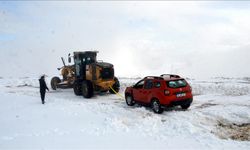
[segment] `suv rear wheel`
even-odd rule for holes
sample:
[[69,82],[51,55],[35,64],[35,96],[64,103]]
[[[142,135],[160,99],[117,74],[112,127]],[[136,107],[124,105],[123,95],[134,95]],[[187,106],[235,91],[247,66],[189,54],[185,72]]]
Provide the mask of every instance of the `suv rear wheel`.
[[135,103],[132,96],[129,94],[128,93],[125,97],[127,105],[129,106],[133,106]]
[[185,110],[189,108],[190,106],[190,104],[183,104],[182,103],[181,108]]
[[162,108],[160,103],[158,99],[153,99],[151,103],[152,110],[156,113],[161,114],[163,112],[163,108]]

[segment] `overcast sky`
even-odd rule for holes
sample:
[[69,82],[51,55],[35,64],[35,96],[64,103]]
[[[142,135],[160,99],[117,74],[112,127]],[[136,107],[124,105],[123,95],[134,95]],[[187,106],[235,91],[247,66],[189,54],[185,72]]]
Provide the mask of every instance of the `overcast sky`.
[[185,1],[165,1],[152,2],[144,1],[138,2],[128,1],[110,2],[106,1],[84,2],[75,1],[71,2],[59,1],[51,2],[47,1],[43,2],[26,1],[20,2],[15,2],[0,1],[0,58],[1,69],[0,76],[38,76],[43,73],[47,74],[51,76],[60,74],[56,68],[62,66],[60,58],[62,56],[66,58],[67,54],[74,51],[91,50],[99,50],[98,59],[114,64],[115,68],[115,72],[117,76],[135,76],[158,75],[165,73],[173,73],[192,78],[221,76],[232,77],[237,77],[250,76],[250,2],[245,1],[241,2],[227,2],[203,1],[199,2]]

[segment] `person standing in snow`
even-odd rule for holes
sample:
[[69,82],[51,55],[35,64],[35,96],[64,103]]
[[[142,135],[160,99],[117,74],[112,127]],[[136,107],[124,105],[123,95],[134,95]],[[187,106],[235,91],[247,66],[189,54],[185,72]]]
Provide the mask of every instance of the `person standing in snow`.
[[39,80],[40,88],[40,92],[42,103],[43,104],[46,102],[44,101],[45,99],[46,88],[49,92],[49,90],[47,86],[44,77],[45,79],[45,74],[44,76],[43,74]]

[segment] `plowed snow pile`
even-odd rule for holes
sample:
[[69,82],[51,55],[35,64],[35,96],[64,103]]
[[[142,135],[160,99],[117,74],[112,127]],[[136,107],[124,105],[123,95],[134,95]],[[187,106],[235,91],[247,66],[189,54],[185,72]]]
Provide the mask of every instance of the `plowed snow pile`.
[[[27,78],[0,78],[0,149],[76,149],[169,149],[250,149],[250,132],[249,128],[250,120],[250,82],[249,78],[215,78],[205,81],[189,80],[193,90],[194,95],[194,101],[190,108],[185,112],[178,107],[166,109],[163,114],[159,115],[152,112],[150,108],[141,107],[139,105],[131,107],[127,106],[124,100],[117,96],[106,93],[97,95],[91,99],[85,99],[81,96],[75,96],[72,89],[60,89],[56,91],[51,91],[46,94],[46,104],[42,105],[40,99],[38,84],[38,79],[25,77]],[[121,85],[121,89],[120,93],[123,94],[125,87],[134,84],[139,79],[124,78],[120,78]]]

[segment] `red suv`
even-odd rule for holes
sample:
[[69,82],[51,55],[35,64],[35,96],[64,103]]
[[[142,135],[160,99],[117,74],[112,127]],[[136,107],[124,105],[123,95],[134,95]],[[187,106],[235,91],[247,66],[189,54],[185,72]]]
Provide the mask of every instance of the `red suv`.
[[168,74],[164,74],[159,77],[155,76],[148,76],[141,80],[131,87],[127,87],[125,91],[125,96],[126,102],[128,106],[132,106],[136,103],[139,103],[144,105],[151,106],[154,112],[157,113],[162,113],[164,109],[162,109],[166,106],[175,106],[179,105],[184,109],[188,109],[193,101],[192,90],[190,86],[185,79],[177,75]]

